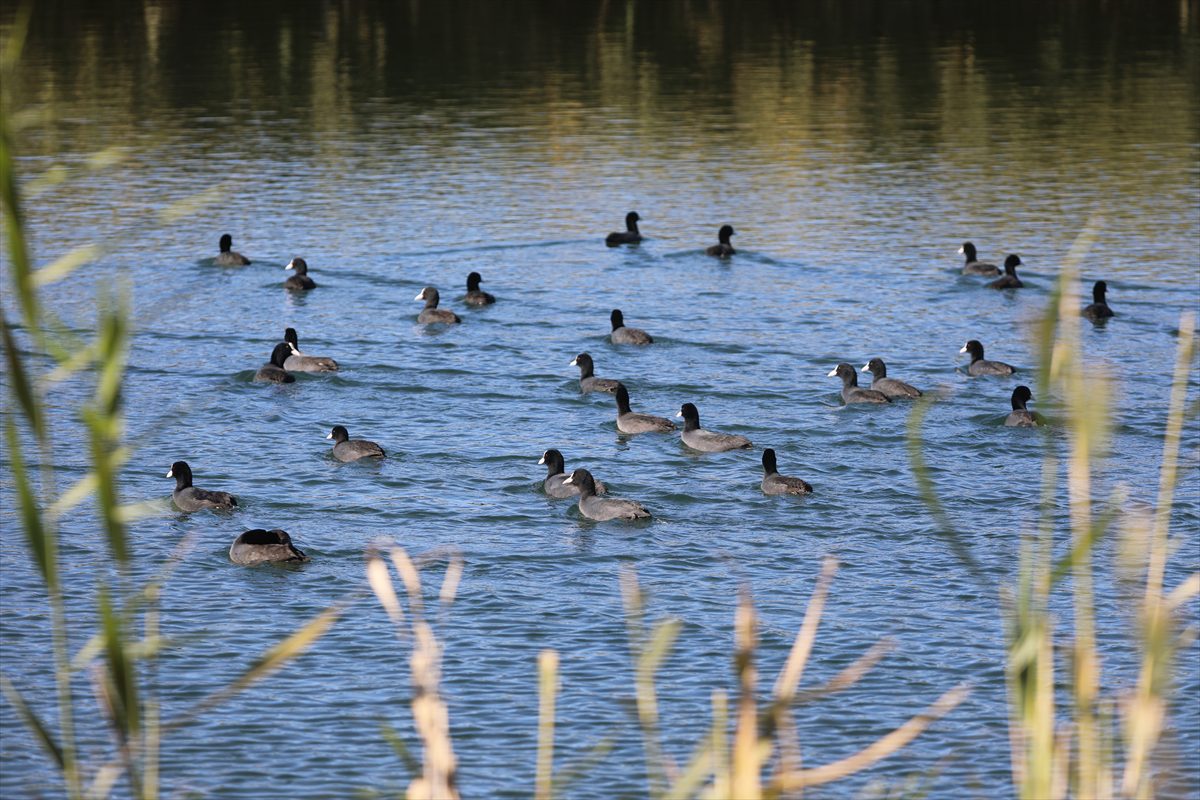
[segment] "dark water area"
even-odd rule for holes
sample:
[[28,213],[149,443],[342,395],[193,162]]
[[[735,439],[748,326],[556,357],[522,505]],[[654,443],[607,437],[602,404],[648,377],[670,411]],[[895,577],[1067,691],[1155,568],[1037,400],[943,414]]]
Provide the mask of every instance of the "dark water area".
[[[812,797],[878,796],[913,779],[936,797],[1010,796],[1003,591],[1015,583],[1021,537],[1038,523],[1044,445],[1065,453],[1063,425],[1028,431],[1002,426],[1015,385],[1034,386],[1034,407],[1061,423],[1060,399],[1035,386],[1035,328],[1073,243],[1087,231],[1078,303],[1104,278],[1116,318],[1080,331],[1086,369],[1111,376],[1114,429],[1092,478],[1096,501],[1135,511],[1154,504],[1179,315],[1200,305],[1200,5],[1185,3],[662,3],[36,3],[12,95],[30,241],[39,266],[91,242],[106,246],[97,261],[43,291],[46,304],[73,330],[92,328],[98,290],[126,286],[135,319],[124,406],[133,454],[122,476],[123,500],[152,500],[153,513],[130,524],[137,577],[149,577],[187,535],[195,544],[166,587],[162,628],[177,640],[154,675],[168,717],[225,684],[257,655],[321,609],[364,589],[363,550],[385,536],[419,556],[432,593],[451,549],[466,561],[457,601],[439,628],[445,647],[444,679],[464,797],[529,797],[533,788],[539,650],[561,652],[556,767],[565,769],[610,735],[614,751],[563,795],[588,799],[644,795],[644,774],[618,574],[629,564],[648,593],[650,618],[684,621],[675,649],[657,676],[666,751],[681,766],[708,730],[713,689],[733,690],[733,615],[740,587],[750,588],[762,618],[759,670],[764,693],[784,663],[825,554],[841,561],[803,686],[817,687],[886,635],[898,648],[859,684],[797,712],[805,766],[845,758],[964,680],[972,696],[902,752]],[[411,738],[407,650],[372,597],[360,597],[308,655],[163,743],[165,795],[339,797],[406,786],[405,768],[378,731],[383,719]],[[5,674],[54,719],[45,595],[18,524],[7,448],[0,452],[0,663]],[[938,531],[917,492],[905,442],[911,406],[842,407],[833,366],[883,357],[891,375],[941,395],[923,423],[930,474],[981,575],[972,575]],[[618,436],[611,395],[578,393],[577,353],[629,387],[634,410],[666,416],[693,401],[706,427],[750,437],[749,451],[695,455],[673,435]],[[1117,697],[1136,682],[1135,588],[1119,579],[1117,534],[1097,546],[1097,610],[1105,685]],[[552,447],[654,513],[649,524],[594,523],[540,492],[542,451]],[[1200,782],[1200,650],[1194,642],[1180,656],[1160,796],[1195,796]],[[1200,567],[1200,434],[1194,414],[1184,428],[1169,588]],[[85,635],[105,537],[86,504],[62,519],[73,634]],[[54,795],[59,789],[48,762],[9,704],[0,702],[0,796]],[[60,487],[83,477],[90,462],[77,409],[91,385],[74,378],[50,396]],[[250,527],[284,528],[313,561],[296,569],[234,567],[227,556],[233,537]],[[306,352],[337,358],[342,370],[277,387],[250,380],[290,325]],[[199,486],[236,493],[242,509],[230,516],[173,511],[165,471],[177,459],[189,461]],[[1025,288],[1001,293],[960,272],[959,246],[969,239],[988,262],[1019,252]],[[336,463],[323,436],[338,423],[389,451],[380,464]],[[759,490],[761,449],[817,488],[810,498],[765,497]],[[967,378],[959,350],[968,338],[1020,371],[1009,378]],[[414,295],[431,284],[463,324],[419,327]],[[610,309],[656,337],[645,349],[609,343]],[[602,242],[631,209],[641,213],[642,245],[609,250]],[[303,296],[283,291],[284,265],[301,255],[319,287]],[[218,236],[228,232],[251,266],[215,267]],[[499,300],[479,310],[461,302],[471,270]],[[703,255],[724,223],[737,229],[729,262]],[[108,737],[97,721],[82,737],[94,764],[108,751]],[[7,250],[0,271],[6,317],[16,319]],[[1071,618],[1069,584],[1054,599],[1064,642]],[[0,35],[11,31],[15,9],[4,5]],[[1066,491],[1054,511],[1065,537]],[[1194,362],[1187,402],[1200,395]]]

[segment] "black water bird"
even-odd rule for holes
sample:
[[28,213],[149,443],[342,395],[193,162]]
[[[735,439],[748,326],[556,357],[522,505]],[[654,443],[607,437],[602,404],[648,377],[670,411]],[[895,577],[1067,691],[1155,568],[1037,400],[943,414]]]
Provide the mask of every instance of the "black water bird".
[[[538,463],[547,466],[547,475],[543,482],[543,491],[550,497],[560,499],[579,496],[580,492],[580,485],[566,483],[568,476],[565,470],[565,464],[563,456],[559,450],[551,448],[545,451]],[[602,482],[593,480],[596,494],[605,494],[607,490]]]
[[975,246],[970,242],[964,242],[957,253],[964,255],[965,261],[962,270],[962,274],[993,276],[999,275],[1001,270],[994,264],[977,261],[977,254]]
[[670,432],[676,430],[675,423],[665,418],[652,415],[632,412],[630,407],[628,390],[623,384],[618,382],[615,393],[617,409],[616,425],[619,431],[626,434],[636,434],[652,432]]
[[973,376],[996,375],[1012,375],[1016,370],[1013,366],[1000,361],[991,361],[984,359],[984,347],[978,340],[968,340],[959,352],[970,354],[972,359],[967,369],[968,374]]
[[387,455],[381,446],[372,441],[360,439],[350,439],[347,430],[344,426],[339,425],[332,428],[326,438],[335,441],[331,452],[336,460],[343,462],[351,462],[365,457],[382,458]]
[[684,426],[681,436],[682,442],[692,449],[703,452],[719,452],[750,448],[753,444],[745,436],[715,432],[701,428],[698,408],[690,402],[682,405],[676,416],[684,418]]
[[229,556],[234,563],[242,565],[253,565],[270,562],[279,563],[309,561],[309,557],[293,545],[289,533],[280,529],[265,530],[261,529],[252,529],[244,532],[238,536],[230,547]]
[[305,291],[313,289],[318,286],[313,279],[308,276],[308,266],[305,260],[299,257],[295,257],[285,266],[284,270],[294,270],[295,274],[288,277],[284,283],[284,288],[293,291]]
[[1010,254],[1006,259],[1004,265],[1005,274],[996,280],[988,283],[989,288],[1000,289],[1021,288],[1024,284],[1018,277],[1016,273],[1016,267],[1023,264],[1017,254]]
[[1015,388],[1011,396],[1012,411],[1006,416],[1005,427],[1035,427],[1039,424],[1035,413],[1026,408],[1027,403],[1033,399],[1030,389],[1026,386],[1022,385]]
[[880,358],[873,358],[861,368],[861,372],[870,372],[874,376],[870,388],[883,393],[890,399],[913,398],[921,396],[922,392],[914,387],[902,381],[888,377],[885,363]]
[[705,251],[707,255],[722,258],[727,258],[737,253],[731,244],[730,239],[736,233],[731,225],[726,224],[719,229],[718,236],[719,240],[718,244],[710,246]]
[[424,307],[418,316],[417,321],[421,324],[429,324],[440,323],[451,324],[460,323],[461,319],[451,311],[438,308],[439,296],[437,289],[431,286],[426,286],[413,300],[425,302]]
[[308,355],[299,350],[297,333],[294,328],[288,327],[285,331],[284,341],[289,345],[291,353],[284,362],[283,366],[286,371],[293,372],[323,372],[336,371],[340,368],[335,360],[328,357]]
[[218,266],[238,266],[251,264],[250,260],[240,253],[232,250],[232,238],[230,234],[225,234],[220,237],[219,244],[220,251],[218,255],[214,260],[214,264]]
[[292,354],[291,345],[286,342],[280,342],[274,348],[269,362],[258,369],[254,377],[254,381],[265,382],[288,383],[294,382],[295,378],[285,368],[286,359]]
[[495,303],[496,298],[490,293],[480,290],[479,285],[482,280],[481,275],[477,272],[471,272],[467,277],[466,283],[467,291],[463,301],[468,305],[475,306],[483,306]]
[[171,496],[176,506],[182,511],[190,513],[204,509],[227,511],[237,507],[237,500],[232,494],[221,491],[213,491],[194,487],[192,473],[187,461],[178,461],[173,463],[165,477],[175,477],[176,485]]
[[761,490],[768,495],[796,495],[812,493],[813,489],[811,485],[799,478],[779,474],[777,469],[776,454],[772,448],[767,448],[763,450],[762,463],[764,473],[761,484]]
[[625,219],[626,225],[626,231],[622,232],[612,232],[607,235],[605,242],[609,247],[615,247],[624,244],[636,244],[641,242],[643,238],[640,233],[637,224],[640,218],[637,212],[632,211],[627,214]]
[[592,520],[603,521],[618,519],[630,520],[651,517],[650,512],[641,504],[630,500],[597,496],[597,488],[591,473],[585,469],[575,469],[563,483],[568,486],[577,486],[579,490],[578,508],[582,515]]
[[1084,308],[1081,312],[1082,316],[1093,321],[1098,321],[1113,317],[1114,313],[1108,305],[1106,301],[1106,296],[1107,284],[1103,279],[1095,282],[1093,289],[1093,303]]
[[840,363],[828,373],[827,377],[840,377],[843,383],[841,394],[843,400],[846,404],[869,403],[882,404],[891,402],[889,398],[884,392],[873,389],[865,389],[857,386],[857,374],[852,366],[847,363]]
[[653,338],[642,329],[625,327],[622,310],[614,309],[611,313],[610,318],[612,329],[610,337],[613,344],[624,344],[645,345],[653,342]]
[[611,393],[615,392],[619,383],[616,379],[600,378],[594,376],[594,362],[589,353],[579,353],[570,363],[571,366],[577,366],[580,371],[580,392],[587,393],[595,391]]

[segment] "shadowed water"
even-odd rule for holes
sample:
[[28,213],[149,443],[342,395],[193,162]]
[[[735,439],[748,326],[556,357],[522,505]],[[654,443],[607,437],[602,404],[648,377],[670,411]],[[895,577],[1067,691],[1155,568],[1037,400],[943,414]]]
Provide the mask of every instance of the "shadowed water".
[[[423,575],[435,592],[448,548],[467,562],[456,604],[442,623],[444,676],[464,797],[529,797],[533,782],[539,649],[562,653],[556,764],[564,768],[610,734],[616,749],[567,797],[639,796],[644,780],[617,573],[635,565],[654,617],[680,616],[684,630],[658,678],[666,751],[682,765],[708,728],[712,689],[732,689],[732,617],[739,587],[750,586],[762,617],[760,674],[766,687],[784,662],[824,554],[841,560],[804,686],[818,686],[886,634],[898,649],[858,685],[797,715],[806,766],[840,759],[877,738],[961,680],[975,686],[969,700],[898,756],[820,794],[844,798],[916,776],[937,796],[1010,794],[1001,587],[1013,584],[1021,535],[1036,523],[1045,439],[1062,444],[1062,429],[1004,429],[1012,388],[1034,385],[1034,409],[1061,420],[1055,397],[1038,396],[1033,330],[1076,235],[1093,224],[1096,237],[1082,267],[1081,306],[1102,277],[1117,318],[1081,331],[1086,365],[1114,376],[1114,431],[1093,483],[1100,504],[1127,492],[1126,508],[1153,503],[1179,315],[1200,299],[1200,197],[1196,5],[1018,5],[697,3],[294,5],[145,3],[118,10],[65,2],[36,9],[15,99],[47,117],[18,138],[23,179],[67,167],[65,183],[26,187],[29,233],[39,265],[91,241],[112,247],[99,261],[44,292],[48,305],[78,331],[93,324],[97,287],[128,286],[135,318],[124,404],[134,454],[122,477],[124,500],[154,500],[160,511],[131,525],[138,576],[148,577],[186,535],[194,542],[164,595],[163,634],[179,638],[153,676],[169,717],[227,682],[255,656],[329,603],[356,597],[342,621],[303,659],[163,743],[164,788],[219,797],[346,796],[363,787],[399,791],[408,777],[378,730],[385,719],[411,740],[407,651],[364,588],[362,551],[380,536],[431,557]],[[53,708],[44,595],[17,524],[7,453],[0,474],[3,670],[40,708]],[[923,426],[931,474],[982,573],[971,576],[918,498],[905,445],[910,404],[843,408],[830,368],[880,356],[893,376],[942,395]],[[584,351],[629,387],[634,410],[668,417],[693,401],[706,428],[749,436],[755,449],[698,456],[670,435],[618,436],[611,395],[580,395],[572,357]],[[650,524],[593,523],[540,493],[540,453],[552,447],[655,515]],[[1132,686],[1138,666],[1129,633],[1135,590],[1114,578],[1115,537],[1097,548],[1100,654],[1110,687]],[[1200,662],[1193,643],[1176,674],[1180,701],[1164,749],[1167,796],[1196,791]],[[1200,435],[1194,418],[1185,426],[1169,588],[1200,565]],[[76,636],[84,632],[105,539],[86,506],[63,520],[63,557]],[[54,793],[49,764],[7,703],[0,704],[0,795]],[[233,567],[226,552],[237,533],[251,527],[284,528],[313,561],[290,569]],[[80,380],[51,396],[60,486],[69,486],[89,464],[76,407],[90,389]],[[342,371],[269,387],[250,380],[290,325],[306,353],[335,357]],[[171,512],[168,466],[188,460],[199,486],[236,493],[241,509],[231,516]],[[1017,251],[1026,288],[1002,294],[958,273],[965,239],[995,264]],[[759,490],[761,448],[817,489],[808,499],[764,497]],[[324,437],[336,423],[388,450],[383,463],[336,463]],[[958,349],[971,337],[1020,371],[1011,378],[966,378]],[[433,284],[461,326],[421,328],[413,295]],[[611,308],[656,337],[650,348],[614,347],[607,340]],[[641,213],[642,245],[609,250],[602,242],[631,209]],[[281,289],[290,257],[303,256],[319,288],[302,296]],[[225,231],[253,265],[222,270],[210,262]],[[460,303],[471,270],[499,302],[479,310]],[[209,189],[216,201],[168,222],[158,212]],[[722,223],[735,226],[733,260],[705,257]],[[84,733],[88,757],[99,758],[109,743],[99,728]],[[122,161],[92,170],[88,156],[111,147]],[[1057,598],[1063,630],[1071,617],[1066,594]]]

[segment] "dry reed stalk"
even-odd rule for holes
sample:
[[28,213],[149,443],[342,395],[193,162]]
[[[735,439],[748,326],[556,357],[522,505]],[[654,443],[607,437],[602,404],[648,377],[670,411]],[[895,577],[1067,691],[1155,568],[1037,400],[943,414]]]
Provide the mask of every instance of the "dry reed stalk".
[[[406,793],[407,800],[458,800],[456,777],[457,766],[451,738],[448,708],[440,695],[442,649],[431,626],[424,618],[421,580],[419,572],[407,553],[400,547],[392,545],[388,548],[391,561],[406,590],[409,608],[407,630],[403,624],[406,618],[385,563],[376,547],[368,549],[366,569],[368,583],[393,622],[401,639],[411,635],[410,676],[413,693],[410,703],[414,726],[423,743],[421,774],[410,781]],[[448,563],[439,600],[444,607],[453,602],[462,570],[461,559],[456,556]]]
[[535,785],[535,800],[551,800],[553,785],[552,775],[554,742],[556,694],[558,690],[558,679],[559,657],[557,652],[547,649],[539,653],[539,714],[537,763]]

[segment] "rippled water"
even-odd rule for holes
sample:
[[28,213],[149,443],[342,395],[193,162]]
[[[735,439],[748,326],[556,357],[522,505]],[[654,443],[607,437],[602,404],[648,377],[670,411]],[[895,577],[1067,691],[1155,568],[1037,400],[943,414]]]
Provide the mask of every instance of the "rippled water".
[[[377,729],[385,719],[409,737],[407,653],[364,588],[362,551],[380,536],[431,557],[423,575],[436,590],[446,549],[460,551],[467,566],[453,611],[443,622],[445,682],[465,795],[523,798],[533,783],[539,649],[563,654],[557,742],[561,768],[610,735],[616,749],[567,794],[590,798],[637,795],[643,778],[617,573],[634,565],[655,617],[679,616],[684,629],[659,678],[667,752],[683,763],[707,729],[712,689],[732,687],[732,615],[739,587],[750,586],[762,616],[761,674],[769,681],[784,661],[824,554],[841,560],[805,685],[825,681],[884,635],[899,647],[857,687],[806,709],[799,722],[807,765],[843,758],[964,679],[975,687],[968,701],[903,752],[820,796],[853,796],[874,781],[928,780],[934,796],[1009,793],[1001,587],[1013,583],[1020,537],[1036,520],[1044,439],[1062,442],[1062,429],[1004,429],[1011,388],[1034,379],[1033,327],[1075,236],[1095,224],[1080,289],[1104,277],[1116,319],[1082,331],[1088,367],[1116,376],[1115,430],[1106,457],[1094,464],[1097,499],[1129,491],[1128,506],[1153,503],[1178,315],[1200,299],[1197,32],[1187,4],[1152,15],[1116,8],[1084,18],[1020,5],[1003,13],[906,3],[911,12],[664,4],[500,11],[490,4],[383,11],[318,5],[266,12],[218,6],[212,15],[150,2],[119,17],[36,15],[18,98],[50,119],[20,137],[25,179],[65,164],[69,180],[28,199],[29,229],[40,264],[93,240],[113,249],[45,297],[70,326],[90,327],[98,285],[128,285],[136,320],[125,398],[133,456],[122,478],[125,500],[154,499],[159,512],[131,526],[139,575],[148,575],[189,534],[195,545],[167,586],[163,632],[178,639],[155,676],[169,715],[223,685],[253,657],[327,604],[356,597],[342,621],[301,661],[165,742],[164,785],[221,797],[344,796],[361,787],[402,788],[406,773]],[[830,368],[883,356],[893,376],[944,394],[925,420],[926,456],[948,510],[985,575],[974,580],[941,538],[917,495],[904,442],[910,406],[843,408]],[[2,476],[3,671],[50,714],[45,602],[16,523],[6,452]],[[618,437],[610,395],[579,395],[572,358],[583,350],[630,388],[635,410],[668,416],[694,401],[706,426],[750,437],[753,451],[696,456],[672,436]],[[595,524],[540,493],[539,455],[549,446],[654,512],[649,525]],[[1136,677],[1129,593],[1112,576],[1115,541],[1097,553],[1102,658],[1109,686],[1129,686]],[[1173,788],[1194,792],[1200,777],[1200,659],[1193,644],[1177,674],[1180,701],[1166,749]],[[63,521],[70,610],[82,635],[105,543],[86,507]],[[53,792],[51,769],[6,703],[0,706],[0,793]],[[1200,566],[1200,430],[1187,425],[1173,531],[1183,541],[1167,585]],[[233,567],[228,543],[248,527],[284,527],[313,560],[298,569]],[[250,381],[288,325],[306,352],[336,357],[343,370],[280,387]],[[88,462],[74,408],[89,387],[71,382],[54,397],[55,458],[62,486],[81,476]],[[200,486],[235,492],[242,508],[232,516],[172,512],[167,466],[189,460]],[[1026,289],[1000,294],[958,274],[957,246],[970,238],[987,261],[1020,252]],[[323,437],[335,423],[382,444],[391,456],[380,464],[337,464]],[[762,447],[817,489],[806,499],[763,497],[758,488]],[[968,337],[1022,370],[1011,379],[966,379],[958,351]],[[417,326],[414,294],[431,283],[464,323],[449,329]],[[651,348],[614,347],[606,340],[612,307],[656,337]],[[637,248],[605,249],[601,240],[634,208],[649,239]],[[300,297],[283,291],[283,265],[301,254],[320,288]],[[737,257],[722,263],[702,254],[723,222],[736,227]],[[218,200],[175,221],[158,221],[159,210],[213,188]],[[211,266],[221,232],[255,263],[235,270]],[[500,299],[483,310],[459,302],[470,270]],[[92,171],[85,157],[112,146],[125,161]],[[1034,405],[1054,419],[1056,397],[1037,397]],[[98,759],[108,742],[94,733],[87,752]]]

